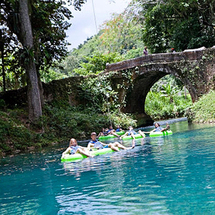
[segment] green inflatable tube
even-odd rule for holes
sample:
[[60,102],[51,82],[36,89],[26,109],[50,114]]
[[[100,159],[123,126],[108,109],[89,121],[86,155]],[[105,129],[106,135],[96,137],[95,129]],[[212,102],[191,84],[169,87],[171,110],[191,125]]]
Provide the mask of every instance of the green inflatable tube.
[[[67,154],[65,154],[65,155],[61,157],[61,162],[74,161],[80,160],[86,158],[87,158],[87,156],[77,153],[75,154],[71,154],[73,155]],[[110,148],[104,148],[102,149],[98,149],[100,150],[94,149],[94,150],[90,152],[90,154],[95,156],[105,154],[114,152],[115,151]]]
[[150,132],[149,135],[151,137],[163,136],[172,135],[172,131],[170,130],[166,130],[168,131],[158,132]]
[[[122,140],[126,140],[133,139],[131,135],[127,136],[126,136],[122,138]],[[134,135],[135,137],[135,139],[144,138],[142,135],[138,134]]]
[[[105,136],[101,136],[97,139],[101,140],[104,140],[114,138],[118,138],[114,135],[109,135]],[[115,132],[119,135],[121,135],[125,134],[125,131],[121,131],[119,132]]]

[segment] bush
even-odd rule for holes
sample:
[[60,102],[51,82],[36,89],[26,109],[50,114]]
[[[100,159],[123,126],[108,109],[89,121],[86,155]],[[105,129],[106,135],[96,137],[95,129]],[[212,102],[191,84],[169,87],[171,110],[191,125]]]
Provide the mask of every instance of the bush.
[[177,94],[173,95],[171,99],[173,100],[171,102],[170,97],[166,96],[163,96],[163,94],[159,92],[154,92],[150,91],[147,96],[146,98],[145,105],[145,112],[149,115],[154,119],[157,120],[171,118],[183,116],[185,113],[186,108],[190,106],[192,103],[190,95],[189,94],[186,99],[185,97]]
[[186,115],[188,117],[189,121],[198,122],[202,123],[205,122],[215,122],[215,111],[214,107],[215,99],[215,91],[212,91],[205,95],[204,95],[188,109],[187,108]]

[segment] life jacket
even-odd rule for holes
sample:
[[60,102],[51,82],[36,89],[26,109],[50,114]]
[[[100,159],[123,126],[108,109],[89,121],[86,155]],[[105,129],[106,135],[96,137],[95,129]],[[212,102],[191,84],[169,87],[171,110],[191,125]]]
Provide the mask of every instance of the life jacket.
[[89,143],[94,144],[94,148],[104,149],[102,148],[104,148],[102,144],[97,140],[93,141],[92,139]]
[[159,126],[160,127],[155,128],[155,131],[153,132],[160,132],[163,128]]
[[107,132],[108,135],[112,130],[113,132],[113,129],[109,129]]
[[78,146],[70,146],[71,150],[70,149],[70,154],[75,154],[77,152],[78,148],[81,148]]
[[128,132],[128,136],[132,135],[131,134],[132,132],[135,136],[137,133],[133,130],[129,130]]

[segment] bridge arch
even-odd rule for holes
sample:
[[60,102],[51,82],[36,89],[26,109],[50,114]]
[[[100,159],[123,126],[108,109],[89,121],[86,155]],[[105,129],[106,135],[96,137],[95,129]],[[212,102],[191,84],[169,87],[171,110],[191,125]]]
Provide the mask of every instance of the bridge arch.
[[168,64],[158,64],[160,65],[155,64],[157,65],[152,65],[140,67],[136,67],[134,72],[133,73],[133,81],[132,86],[128,91],[126,95],[126,104],[127,104],[125,108],[123,108],[123,111],[129,113],[136,113],[140,114],[144,113],[145,115],[145,103],[146,97],[152,86],[158,81],[162,78],[167,75],[173,75],[177,78],[182,82],[184,86],[186,86],[190,94],[193,101],[197,100],[196,99],[196,96],[193,87],[188,84],[187,85],[186,79],[185,79],[178,74],[178,70]]

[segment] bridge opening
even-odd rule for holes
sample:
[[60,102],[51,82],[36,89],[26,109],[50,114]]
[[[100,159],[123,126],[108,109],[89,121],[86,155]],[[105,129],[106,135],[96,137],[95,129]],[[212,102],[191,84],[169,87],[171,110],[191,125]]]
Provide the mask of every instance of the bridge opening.
[[187,107],[189,107],[192,103],[192,101],[191,96],[189,92],[184,86],[181,81],[174,76],[172,75],[166,75],[160,79],[151,87],[149,92],[147,94],[145,102],[145,113],[150,116],[153,120],[158,120],[162,119],[175,118],[184,116],[185,111]]

